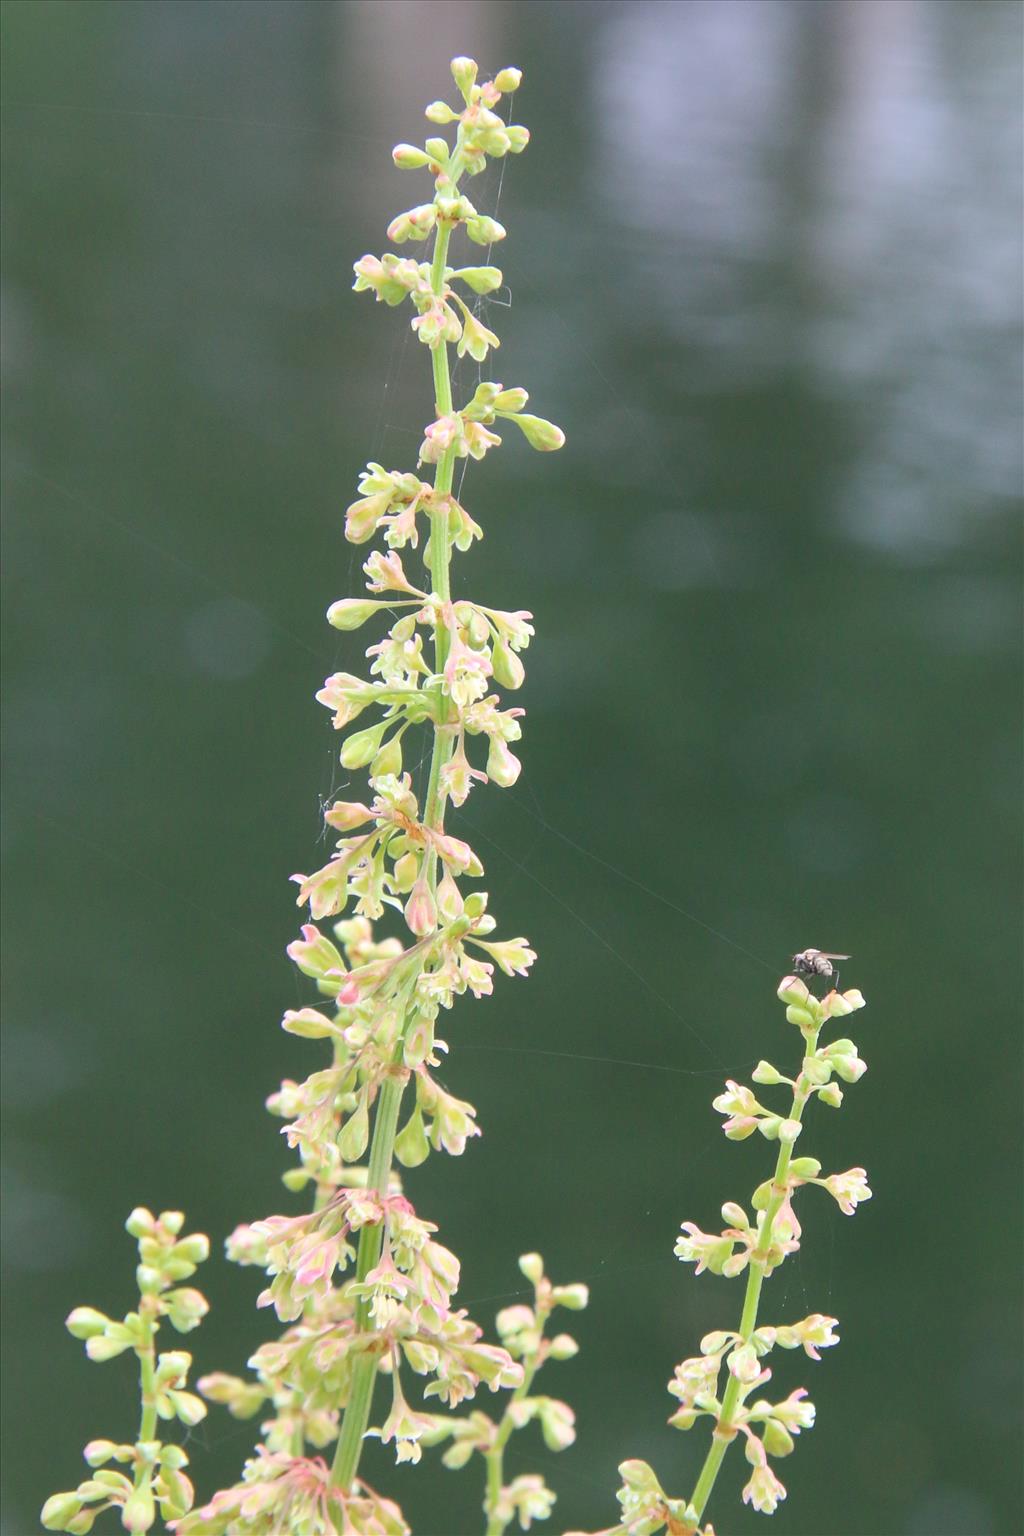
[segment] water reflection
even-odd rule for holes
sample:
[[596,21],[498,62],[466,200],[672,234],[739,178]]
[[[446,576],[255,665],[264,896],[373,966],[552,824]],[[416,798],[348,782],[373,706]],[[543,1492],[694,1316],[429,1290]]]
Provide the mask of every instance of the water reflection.
[[851,461],[837,464],[836,526],[845,534],[897,559],[932,561],[973,537],[1020,486],[1019,382],[1020,176],[1018,17],[1012,5],[977,7],[971,20],[956,4],[845,0],[826,5],[721,0],[713,4],[637,4],[611,18],[596,47],[593,127],[602,147],[591,163],[591,186],[615,221],[635,228],[644,245],[630,283],[630,312],[646,309],[704,355],[718,387],[747,385],[766,370],[799,372],[814,393],[843,402],[860,438]]

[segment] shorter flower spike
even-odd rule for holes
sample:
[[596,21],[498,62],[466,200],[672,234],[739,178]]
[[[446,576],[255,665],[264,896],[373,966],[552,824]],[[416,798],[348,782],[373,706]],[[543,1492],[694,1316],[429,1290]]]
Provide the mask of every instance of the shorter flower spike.
[[666,1530],[673,1536],[714,1536],[701,1522],[729,1444],[741,1435],[751,1472],[742,1492],[743,1500],[761,1513],[773,1513],[787,1492],[769,1462],[792,1453],[796,1436],[814,1425],[815,1409],[801,1386],[777,1403],[756,1395],[773,1377],[765,1359],[774,1349],[801,1350],[812,1361],[838,1342],[837,1319],[814,1312],[796,1323],[778,1325],[757,1322],[765,1278],[800,1247],[801,1228],[793,1207],[794,1193],[808,1183],[823,1186],[847,1214],[872,1196],[862,1167],[822,1177],[818,1158],[793,1155],[808,1106],[815,1098],[838,1109],[843,1097],[833,1077],[856,1083],[866,1070],[851,1039],[819,1043],[826,1022],[864,1007],[864,997],[856,989],[816,998],[801,977],[789,975],[780,982],[777,994],[804,1037],[798,1075],[786,1078],[769,1060],[758,1061],[753,1081],[770,1089],[787,1088],[790,1101],[776,1108],[762,1104],[750,1087],[731,1079],[713,1101],[729,1140],[744,1140],[756,1131],[778,1147],[773,1175],[755,1189],[748,1208],[731,1199],[721,1206],[724,1230],[705,1232],[693,1221],[684,1222],[674,1252],[699,1275],[706,1270],[725,1277],[748,1274],[739,1330],[715,1330],[702,1337],[700,1353],[679,1363],[667,1388],[679,1404],[667,1422],[685,1432],[709,1418],[714,1438],[690,1498],[669,1497],[647,1462],[631,1461],[621,1464],[620,1524],[596,1536],[651,1536]]

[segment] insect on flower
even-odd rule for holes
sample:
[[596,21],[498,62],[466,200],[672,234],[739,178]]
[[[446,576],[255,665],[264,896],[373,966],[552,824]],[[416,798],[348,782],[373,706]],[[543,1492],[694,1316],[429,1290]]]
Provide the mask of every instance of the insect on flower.
[[834,980],[834,985],[838,987],[839,974],[832,962],[852,958],[848,955],[824,951],[812,947],[794,955],[791,963],[795,974],[804,977],[820,976],[824,978]]

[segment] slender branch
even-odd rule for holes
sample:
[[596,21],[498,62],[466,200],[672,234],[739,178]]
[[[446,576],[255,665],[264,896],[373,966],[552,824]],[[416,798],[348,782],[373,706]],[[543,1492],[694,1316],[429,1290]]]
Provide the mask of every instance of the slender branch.
[[[759,1240],[751,1256],[739,1330],[742,1343],[748,1343],[756,1329],[760,1295],[766,1274],[765,1263],[771,1247],[774,1224],[787,1195],[787,1177],[794,1143],[787,1141],[780,1145],[772,1187],[771,1199],[762,1217]],[[690,1500],[698,1520],[702,1516],[711,1495],[728,1446],[737,1434],[733,1419],[743,1385],[738,1378],[730,1374],[722,1402],[722,1410],[704,1463]],[[790,1119],[799,1122],[813,1087],[802,1074],[796,1080]],[[805,1055],[814,1055],[820,1030],[808,1039]]]
[[[504,1449],[515,1427],[511,1412],[511,1406],[528,1395],[541,1362],[539,1350],[530,1363],[524,1365],[524,1378],[512,1394],[498,1427],[493,1445],[485,1455],[487,1477],[485,1503],[484,1507],[488,1520],[485,1536],[502,1536],[510,1521],[501,1519],[496,1510],[504,1482],[503,1459]],[[538,1308],[537,1320],[542,1335],[549,1312]]]

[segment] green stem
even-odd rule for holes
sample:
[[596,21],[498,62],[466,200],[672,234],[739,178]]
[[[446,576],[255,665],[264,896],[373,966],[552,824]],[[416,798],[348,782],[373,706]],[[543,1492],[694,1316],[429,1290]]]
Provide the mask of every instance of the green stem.
[[144,1302],[139,1311],[144,1329],[144,1342],[141,1349],[137,1351],[140,1363],[140,1381],[141,1413],[138,1439],[142,1441],[153,1440],[156,1436],[158,1417],[156,1399],[155,1370],[155,1325],[148,1315]]
[[[500,1519],[496,1511],[503,1485],[503,1455],[505,1447],[515,1427],[510,1410],[512,1405],[528,1395],[541,1361],[539,1352],[528,1362],[524,1362],[524,1378],[509,1400],[497,1431],[493,1445],[485,1455],[487,1478],[484,1508],[488,1521],[485,1536],[503,1536],[509,1521]],[[551,1310],[538,1306],[537,1319],[542,1336]]]
[[[377,1351],[365,1350],[354,1359],[350,1389],[332,1464],[331,1482],[344,1490],[350,1489],[357,1475],[363,1442],[369,1423],[378,1364]],[[410,1007],[393,1058],[394,1073],[386,1078],[376,1106],[366,1187],[383,1196],[387,1193],[406,1074],[400,1070],[405,1027],[412,1011]],[[443,723],[435,726],[424,818],[426,824],[439,829],[443,822],[444,798],[441,787],[441,772],[452,751],[452,734],[443,727]],[[450,596],[449,569],[451,554],[447,508],[431,511],[430,568],[433,591],[446,603]],[[383,1240],[383,1223],[362,1226],[358,1245],[355,1278],[361,1284],[379,1261]],[[442,342],[431,354],[438,417],[451,413],[453,405],[447,344]],[[438,222],[430,275],[433,291],[440,296],[444,287],[444,273],[452,226]],[[434,483],[435,499],[449,496],[454,478],[454,447],[437,462]],[[435,631],[435,672],[442,673],[448,650],[448,631],[439,625]],[[357,1301],[355,1321],[359,1334],[371,1331],[368,1297]],[[436,888],[436,856],[431,852],[428,878],[432,889]],[[456,152],[449,172],[453,188],[459,177]]]
[[[759,1240],[751,1256],[739,1329],[740,1341],[747,1344],[756,1329],[760,1296],[766,1273],[765,1265],[772,1241],[774,1223],[788,1194],[787,1179],[793,1143],[787,1142],[780,1145],[772,1187],[772,1196],[762,1218]],[[734,1420],[742,1389],[740,1380],[730,1374],[713,1438],[690,1501],[698,1520],[702,1517],[712,1492],[727,1449],[737,1432]],[[796,1081],[790,1119],[800,1122],[813,1087],[801,1074]],[[812,1055],[816,1047],[819,1031],[808,1039],[805,1055]]]

